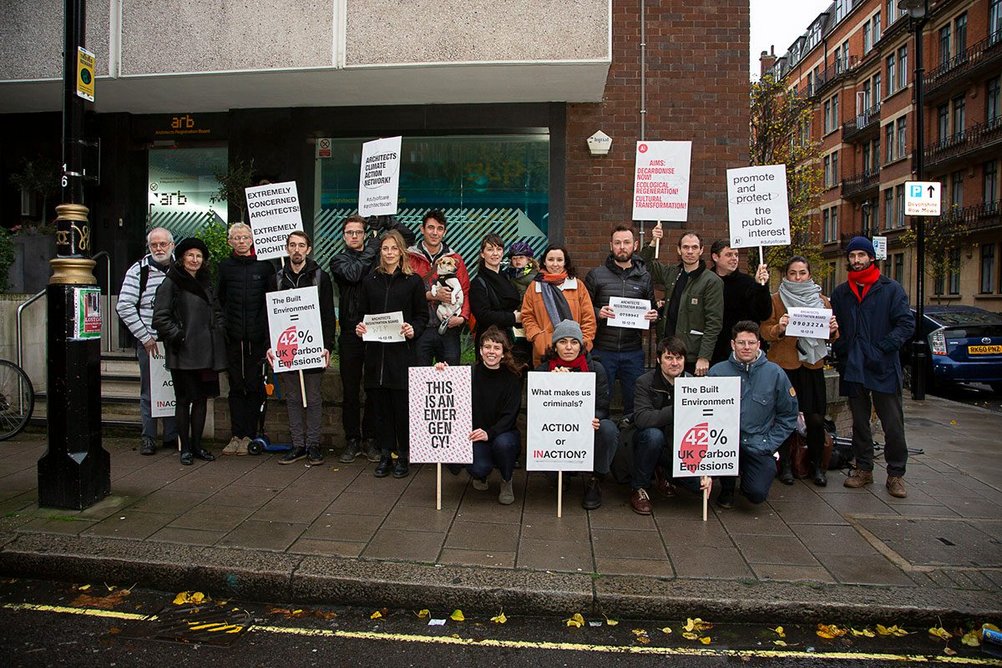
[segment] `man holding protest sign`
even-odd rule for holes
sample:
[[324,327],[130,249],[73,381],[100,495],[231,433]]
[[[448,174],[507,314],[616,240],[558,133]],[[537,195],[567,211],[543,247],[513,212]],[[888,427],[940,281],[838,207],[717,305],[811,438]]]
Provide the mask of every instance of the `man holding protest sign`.
[[592,355],[601,362],[608,375],[610,390],[617,377],[621,382],[623,401],[623,413],[626,417],[634,411],[634,387],[637,379],[644,371],[643,331],[657,318],[657,311],[652,307],[654,300],[653,282],[643,260],[635,254],[639,244],[632,226],[620,225],[611,232],[610,253],[604,264],[590,271],[584,282],[590,295],[598,326]]
[[710,252],[714,273],[721,278],[723,285],[723,314],[721,334],[718,336],[711,360],[711,365],[726,360],[731,352],[729,333],[737,321],[750,320],[760,323],[768,318],[771,312],[771,300],[768,286],[769,276],[766,264],[759,264],[754,277],[739,270],[739,249],[731,247],[729,240],[721,239],[712,244]]
[[[453,366],[458,365],[460,360],[460,329],[470,318],[470,282],[469,275],[461,256],[450,249],[444,241],[447,223],[445,213],[439,210],[430,210],[424,216],[421,229],[423,238],[421,242],[407,249],[407,257],[411,270],[421,278],[424,283],[429,314],[426,324],[418,334],[417,347],[418,365],[429,366],[435,361],[444,361]],[[456,294],[453,288],[444,284],[436,285],[438,278],[437,262],[444,257],[449,257],[456,263],[455,276],[461,288],[462,295]],[[450,315],[444,319],[438,317],[439,304],[450,306]]]
[[685,343],[687,351],[686,371],[698,376],[707,375],[717,338],[722,331],[723,305],[723,284],[719,276],[708,270],[701,259],[703,248],[701,236],[694,232],[683,233],[678,242],[680,264],[669,267],[663,264],[654,257],[654,248],[663,236],[663,230],[660,225],[652,229],[653,241],[642,251],[642,256],[648,267],[655,283],[664,286],[666,301],[659,325],[659,334],[664,337],[677,336]]
[[[320,446],[322,419],[322,400],[321,391],[322,375],[330,361],[330,352],[333,348],[336,323],[333,308],[333,290],[330,278],[309,256],[313,244],[305,232],[296,230],[288,235],[286,246],[288,260],[270,281],[269,293],[314,288],[317,292],[317,302],[311,303],[301,294],[290,295],[279,305],[277,296],[270,295],[273,315],[269,315],[269,322],[279,322],[279,314],[287,314],[287,321],[277,330],[272,326],[271,337],[274,345],[267,351],[267,358],[274,368],[286,401],[293,448],[279,460],[279,464],[290,464],[307,457],[309,465],[322,465],[323,456]],[[314,321],[317,312],[320,320],[320,332],[313,331],[314,327],[299,326]],[[298,369],[281,372],[282,368]],[[296,358],[305,356],[304,361]]]
[[[733,327],[731,339],[732,355],[728,360],[714,365],[708,375],[712,377],[738,376],[741,380],[739,468],[742,493],[754,504],[762,503],[766,499],[776,472],[774,454],[796,427],[798,414],[796,393],[783,369],[767,359],[761,350],[758,324],[752,321],[740,321]],[[735,479],[730,477],[721,478],[721,490],[716,503],[722,508],[732,508],[734,504]]]
[[856,236],[847,245],[848,281],[836,287],[831,297],[832,307],[840,325],[841,335],[833,345],[840,377],[840,394],[847,396],[853,423],[853,442],[856,468],[843,484],[849,488],[861,488],[872,483],[874,445],[870,425],[871,409],[876,410],[885,435],[884,457],[887,467],[886,487],[892,496],[904,499],[907,495],[903,480],[907,458],[903,419],[902,389],[903,377],[899,354],[901,347],[912,338],[916,322],[901,284],[881,275],[875,261],[875,250],[868,238]]

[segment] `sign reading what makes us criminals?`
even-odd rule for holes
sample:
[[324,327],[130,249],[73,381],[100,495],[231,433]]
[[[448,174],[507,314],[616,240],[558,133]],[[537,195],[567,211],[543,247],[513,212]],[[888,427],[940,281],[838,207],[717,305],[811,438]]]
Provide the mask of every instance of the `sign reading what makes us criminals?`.
[[595,415],[595,373],[529,372],[528,377],[527,442],[526,471],[593,471],[595,429],[591,426]]

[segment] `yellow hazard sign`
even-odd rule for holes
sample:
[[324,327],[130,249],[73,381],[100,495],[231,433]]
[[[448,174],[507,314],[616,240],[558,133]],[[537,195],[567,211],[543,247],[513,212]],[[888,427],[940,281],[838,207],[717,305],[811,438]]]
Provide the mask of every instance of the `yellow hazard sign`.
[[94,102],[95,54],[82,47],[78,47],[76,93],[81,98]]

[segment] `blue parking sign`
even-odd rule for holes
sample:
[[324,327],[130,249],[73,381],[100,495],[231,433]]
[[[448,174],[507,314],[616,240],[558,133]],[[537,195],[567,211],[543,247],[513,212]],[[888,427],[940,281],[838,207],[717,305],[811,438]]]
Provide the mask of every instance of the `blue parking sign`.
[[921,184],[912,184],[909,188],[909,196],[913,198],[917,198],[919,199],[923,198],[923,188]]

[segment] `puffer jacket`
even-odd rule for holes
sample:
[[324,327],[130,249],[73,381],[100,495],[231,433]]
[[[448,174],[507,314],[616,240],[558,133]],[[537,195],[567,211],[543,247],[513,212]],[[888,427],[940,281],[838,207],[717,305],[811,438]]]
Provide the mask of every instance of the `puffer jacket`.
[[264,346],[268,344],[268,321],[265,296],[269,279],[275,270],[271,262],[259,260],[254,256],[242,256],[232,255],[218,264],[217,294],[225,323],[225,333],[229,344],[245,341]]
[[165,343],[167,369],[180,370],[200,370],[207,369],[219,371],[226,368],[224,325],[221,312],[211,283],[207,280],[203,282],[192,277],[176,263],[159,287],[154,301],[153,322],[159,340]]
[[405,274],[399,270],[390,275],[374,268],[362,282],[359,294],[359,306],[361,314],[377,314],[401,311],[404,321],[414,328],[415,338],[393,343],[365,342],[364,387],[402,390],[408,389],[409,379],[408,369],[416,364],[416,341],[427,325],[429,315],[423,282],[416,274]]
[[643,330],[613,326],[616,322],[599,319],[599,313],[604,306],[608,305],[611,297],[618,297],[649,300],[653,306],[655,299],[652,278],[639,254],[633,256],[631,266],[625,270],[616,264],[614,257],[610,253],[604,264],[590,271],[585,279],[585,285],[590,295],[597,325],[597,331],[594,342],[594,349],[615,352],[643,350]]
[[[431,286],[438,278],[437,271],[423,250],[423,243],[406,248],[406,260],[415,274],[423,281],[424,288],[426,293],[431,290]],[[456,277],[459,281],[464,294],[464,298],[459,315],[468,323],[470,319],[471,308],[470,297],[470,279],[468,271],[460,254],[451,250],[447,244],[443,243],[438,258],[447,255],[454,257],[457,261]],[[425,327],[438,327],[436,311],[440,302],[434,301],[426,301],[428,317],[422,330],[418,330],[418,337]]]
[[728,377],[737,376],[741,378],[740,433],[741,448],[753,454],[772,455],[796,428],[799,408],[795,392],[785,371],[775,363],[769,361],[764,353],[760,352],[756,360],[748,364],[737,361],[733,353],[730,358],[711,367],[708,373],[709,377]]

